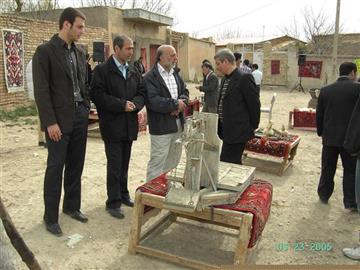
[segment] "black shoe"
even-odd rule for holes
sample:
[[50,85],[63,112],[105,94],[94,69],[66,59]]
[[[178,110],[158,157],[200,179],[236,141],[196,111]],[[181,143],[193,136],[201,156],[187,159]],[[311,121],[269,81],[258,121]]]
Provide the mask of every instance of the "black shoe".
[[42,147],[47,148],[47,143],[45,142],[39,141],[38,144],[38,146],[44,146]]
[[61,229],[58,223],[48,224],[45,220],[45,224],[47,231],[48,231],[52,234],[56,236],[61,237],[63,234]]
[[106,207],[106,211],[112,216],[119,219],[123,219],[125,217],[122,210],[120,209],[122,208],[110,208]]
[[63,213],[70,216],[70,217],[83,223],[85,223],[89,220],[88,219],[80,210],[73,211],[63,210]]
[[320,202],[324,204],[328,204],[328,199],[324,199],[320,197],[319,198]]
[[358,209],[357,210],[357,205],[352,205],[348,206],[345,206],[345,209],[352,211],[357,211]]
[[133,207],[134,205],[134,201],[129,197],[125,198],[122,199],[122,204],[123,204],[129,207]]

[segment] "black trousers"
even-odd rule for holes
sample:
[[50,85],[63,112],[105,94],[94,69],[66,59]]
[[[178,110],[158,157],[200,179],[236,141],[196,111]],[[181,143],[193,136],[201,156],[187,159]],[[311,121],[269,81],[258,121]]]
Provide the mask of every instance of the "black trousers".
[[132,145],[132,141],[108,142],[104,141],[107,160],[107,192],[108,198],[105,205],[109,208],[119,208],[123,199],[129,198],[129,193],[127,185],[128,181],[128,171],[131,152]]
[[63,133],[60,141],[56,142],[50,139],[48,133],[46,132],[46,139],[48,152],[47,165],[44,183],[44,196],[45,210],[44,217],[45,221],[51,224],[57,222],[58,222],[59,206],[61,195],[63,172],[64,170],[64,190],[63,209],[70,211],[80,210],[81,205],[81,177],[84,164],[86,148],[88,121],[88,115],[89,111],[84,105],[80,105],[75,108],[75,113],[73,130],[68,133]]
[[260,85],[256,85],[256,90],[258,94],[259,96],[260,94]]
[[229,144],[223,141],[222,149],[221,150],[220,161],[237,164],[242,164],[242,157],[245,147],[245,143],[243,143]]
[[351,156],[343,147],[339,147],[329,146],[323,145],[322,152],[321,170],[321,174],[317,192],[320,198],[324,200],[328,200],[331,196],[333,192],[334,188],[334,177],[336,170],[338,158],[339,154],[342,160],[343,172],[343,203],[346,208],[356,206],[355,193],[355,179],[356,161],[356,157]]
[[218,124],[218,134],[219,138],[223,140],[222,148],[221,150],[220,161],[237,164],[242,164],[242,157],[245,147],[246,143],[236,143],[232,144],[226,143],[223,139],[223,130],[222,123],[219,119]]

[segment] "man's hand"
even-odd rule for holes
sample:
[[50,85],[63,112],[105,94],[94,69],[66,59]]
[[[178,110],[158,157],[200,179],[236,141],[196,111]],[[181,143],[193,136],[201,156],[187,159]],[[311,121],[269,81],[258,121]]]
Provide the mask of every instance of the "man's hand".
[[47,131],[50,138],[52,140],[56,142],[60,141],[62,136],[62,132],[61,132],[60,128],[57,123],[52,125],[51,125],[47,127]]
[[179,102],[178,110],[181,112],[185,110],[186,106],[185,102],[181,99],[178,100]]
[[125,111],[127,112],[131,112],[135,110],[136,109],[136,105],[132,102],[130,101],[126,101]]
[[173,116],[178,116],[179,112],[179,110],[175,110],[171,112],[170,115]]

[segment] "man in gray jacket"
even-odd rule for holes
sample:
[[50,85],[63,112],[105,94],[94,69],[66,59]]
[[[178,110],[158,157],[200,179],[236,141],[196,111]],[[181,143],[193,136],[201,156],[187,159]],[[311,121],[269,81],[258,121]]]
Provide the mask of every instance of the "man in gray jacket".
[[174,69],[177,62],[177,56],[174,47],[167,45],[162,45],[157,50],[156,57],[157,61],[152,69],[144,76],[144,81],[146,92],[146,103],[150,136],[151,140],[151,149],[150,158],[147,168],[147,182],[170,170],[174,160],[180,160],[181,155],[181,151],[177,151],[176,157],[169,154],[173,153],[176,146],[176,142],[181,136],[185,121],[183,112],[188,102],[189,97],[189,93],[183,81],[178,73]]

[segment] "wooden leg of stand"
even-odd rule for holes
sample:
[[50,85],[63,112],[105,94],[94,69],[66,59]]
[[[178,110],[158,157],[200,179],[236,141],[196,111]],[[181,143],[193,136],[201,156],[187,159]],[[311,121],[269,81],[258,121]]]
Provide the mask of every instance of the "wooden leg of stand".
[[142,202],[142,196],[141,192],[136,192],[134,205],[133,214],[132,224],[130,232],[128,249],[129,253],[134,254],[136,253],[136,247],[138,246],[140,239],[141,230],[142,222],[142,218],[144,214],[144,206]]
[[242,219],[239,230],[239,235],[238,240],[235,251],[234,260],[234,265],[241,265],[245,264],[248,250],[248,244],[251,236],[251,232],[252,220],[253,218],[251,214],[245,214]]

